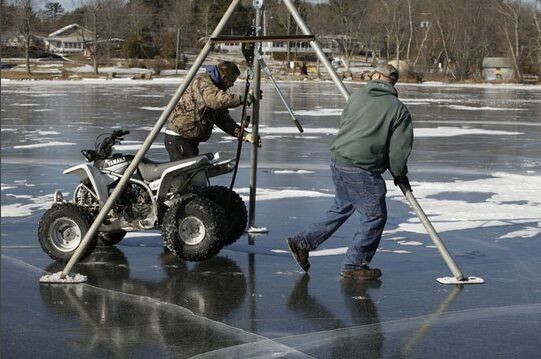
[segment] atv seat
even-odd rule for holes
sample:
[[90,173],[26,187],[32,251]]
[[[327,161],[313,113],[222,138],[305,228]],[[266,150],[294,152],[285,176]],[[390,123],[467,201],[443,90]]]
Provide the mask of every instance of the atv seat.
[[183,165],[181,170],[188,170],[199,167],[202,163],[208,163],[208,157],[204,156],[198,156],[182,160],[170,162],[159,162],[151,160],[147,158],[143,158],[138,166],[138,170],[141,176],[145,181],[150,182],[160,178],[163,172],[172,167]]

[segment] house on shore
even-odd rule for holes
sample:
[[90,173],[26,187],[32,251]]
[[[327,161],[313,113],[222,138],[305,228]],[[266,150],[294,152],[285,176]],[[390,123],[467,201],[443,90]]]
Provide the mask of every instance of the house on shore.
[[484,57],[482,63],[482,76],[484,80],[489,81],[498,81],[511,80],[515,78],[515,73],[512,59],[505,57]]
[[[278,41],[276,42],[263,42],[261,48],[261,52],[275,60],[285,60],[289,51],[291,61],[294,59],[311,61],[312,60],[316,61],[316,55],[309,42],[289,42],[289,48],[287,42]],[[328,57],[332,57],[340,50],[335,36],[327,36],[318,39],[323,51]],[[221,51],[232,53],[241,53],[241,43],[234,42],[220,44],[218,48]]]
[[46,37],[44,39],[48,51],[59,54],[83,53],[85,48],[84,43],[94,40],[94,33],[91,31],[77,24],[70,24],[50,34]]

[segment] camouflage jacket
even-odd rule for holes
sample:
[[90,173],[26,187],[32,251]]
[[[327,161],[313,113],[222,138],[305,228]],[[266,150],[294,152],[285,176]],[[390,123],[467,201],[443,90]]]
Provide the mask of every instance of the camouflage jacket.
[[236,107],[241,105],[241,100],[239,95],[232,94],[217,87],[213,82],[208,73],[197,75],[192,82],[177,104],[168,120],[168,128],[177,133],[184,138],[199,142],[207,141],[211,135],[213,127],[215,124],[225,132],[233,136],[237,136],[240,128],[234,120],[230,117],[228,108]]

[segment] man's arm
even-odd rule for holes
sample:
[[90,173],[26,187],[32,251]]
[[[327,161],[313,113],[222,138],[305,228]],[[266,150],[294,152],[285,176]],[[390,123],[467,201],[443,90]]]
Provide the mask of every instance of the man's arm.
[[232,94],[226,91],[221,90],[217,87],[213,85],[209,85],[202,89],[201,94],[206,106],[212,109],[216,110],[230,108],[238,107],[242,104],[240,95]]
[[225,132],[232,136],[237,137],[238,137],[240,129],[240,127],[231,117],[228,110],[221,110],[223,111],[219,111],[219,113],[215,122],[216,125]]
[[389,169],[394,178],[406,176],[408,172],[407,165],[407,161],[412,149],[413,141],[413,127],[410,112],[405,108],[399,112],[401,113],[392,132],[389,143]]

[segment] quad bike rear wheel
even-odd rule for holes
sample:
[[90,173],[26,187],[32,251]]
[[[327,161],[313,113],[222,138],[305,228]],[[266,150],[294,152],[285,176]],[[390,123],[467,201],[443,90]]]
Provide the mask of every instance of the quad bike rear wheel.
[[[91,226],[93,219],[92,215],[84,207],[71,203],[57,203],[44,213],[38,225],[38,240],[43,250],[53,259],[60,262],[67,262],[72,256]],[[81,255],[80,260],[89,256],[93,251],[97,243],[97,236],[94,236],[90,241]]]
[[165,214],[162,227],[162,234],[166,247],[181,259],[192,261],[200,261],[208,259],[214,256],[220,251],[227,236],[228,230],[227,220],[223,208],[214,202],[204,197],[197,195],[187,199],[174,202]]
[[244,202],[240,196],[235,191],[223,186],[210,186],[201,189],[200,194],[208,198],[222,207],[225,211],[229,227],[228,235],[223,245],[228,245],[233,243],[245,232],[248,220],[247,215],[247,210]]

